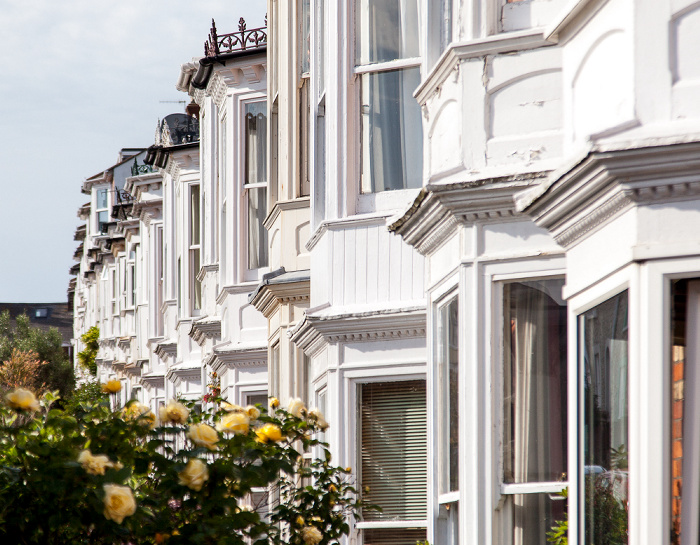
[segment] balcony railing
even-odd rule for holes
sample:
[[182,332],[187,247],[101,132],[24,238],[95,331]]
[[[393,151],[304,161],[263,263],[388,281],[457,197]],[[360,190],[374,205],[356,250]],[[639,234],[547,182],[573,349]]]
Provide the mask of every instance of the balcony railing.
[[239,20],[238,32],[218,36],[214,20],[212,18],[212,28],[208,40],[204,43],[205,57],[215,57],[222,54],[230,53],[258,48],[267,45],[267,15],[265,18],[265,26],[260,28],[248,29],[245,20],[241,17]]

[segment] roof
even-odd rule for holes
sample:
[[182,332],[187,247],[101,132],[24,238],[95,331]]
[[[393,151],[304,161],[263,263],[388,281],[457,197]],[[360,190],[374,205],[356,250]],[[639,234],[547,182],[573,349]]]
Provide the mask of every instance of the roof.
[[58,328],[63,340],[63,345],[69,345],[73,335],[73,310],[69,307],[67,302],[62,302],[58,303],[0,303],[0,313],[8,310],[14,326],[15,318],[24,313],[29,317],[31,325],[47,331],[52,327]]

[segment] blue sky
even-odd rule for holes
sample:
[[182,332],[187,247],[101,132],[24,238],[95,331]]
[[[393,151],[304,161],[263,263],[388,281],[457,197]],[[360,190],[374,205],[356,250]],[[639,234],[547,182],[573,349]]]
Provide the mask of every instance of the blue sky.
[[249,28],[263,26],[267,0],[60,0],[0,0],[0,100],[2,107],[0,122],[0,302],[64,302],[76,243],[72,237],[79,222],[76,209],[88,199],[79,190],[84,179],[114,164],[121,147],[146,147],[153,143],[157,120],[172,112],[181,111],[184,105],[160,102],[188,99],[174,88],[181,64],[201,55],[214,17],[219,34],[237,30],[239,17],[245,17]]

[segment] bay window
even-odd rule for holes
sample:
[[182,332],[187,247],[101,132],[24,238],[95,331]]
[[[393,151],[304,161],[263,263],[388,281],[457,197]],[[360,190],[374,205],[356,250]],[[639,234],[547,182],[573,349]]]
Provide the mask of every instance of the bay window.
[[424,380],[368,383],[362,384],[358,387],[359,404],[359,480],[362,497],[366,502],[380,506],[383,511],[364,510],[358,527],[363,531],[363,545],[380,545],[396,543],[412,543],[425,539],[426,512],[426,470],[427,458],[426,429],[426,389]]
[[578,320],[579,342],[579,376],[583,383],[580,409],[583,416],[583,441],[580,447],[583,467],[579,468],[581,479],[584,543],[594,545],[628,543],[628,389],[627,385],[628,347],[628,295],[626,291],[611,298],[579,316]]
[[361,77],[361,189],[364,194],[396,189],[417,188],[422,185],[422,124],[420,108],[412,94],[420,82],[420,67],[418,0],[356,0],[356,44],[355,73]]
[[504,542],[519,545],[547,542],[546,534],[558,520],[563,520],[566,507],[565,497],[559,493],[567,486],[563,481],[566,475],[567,445],[566,303],[561,299],[562,279],[546,279],[504,283],[503,288],[503,323],[502,478],[501,493],[505,501],[501,524],[504,529]]
[[263,224],[267,213],[267,117],[265,101],[257,101],[244,104],[245,144],[245,167],[243,185],[244,216],[246,220],[247,242],[247,266],[248,270],[266,267],[268,263],[267,232]]

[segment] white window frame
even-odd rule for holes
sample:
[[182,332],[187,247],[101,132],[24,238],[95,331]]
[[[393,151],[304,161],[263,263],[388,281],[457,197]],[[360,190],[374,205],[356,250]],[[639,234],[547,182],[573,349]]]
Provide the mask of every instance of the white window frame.
[[[493,399],[493,410],[497,423],[497,433],[494,444],[498,447],[497,458],[497,475],[498,489],[496,493],[499,498],[497,516],[499,526],[506,543],[510,543],[512,539],[512,521],[506,520],[501,511],[503,503],[516,495],[535,494],[543,494],[558,495],[569,486],[570,480],[533,482],[529,483],[504,483],[504,421],[503,412],[504,390],[504,369],[505,361],[503,332],[504,328],[504,302],[503,289],[506,284],[517,282],[527,282],[539,280],[565,279],[564,271],[542,271],[535,273],[519,273],[503,275],[496,275],[492,277],[493,303],[492,310],[493,318],[492,335],[495,347],[493,371],[496,387]],[[567,343],[567,365],[564,370],[567,374],[567,407],[570,411],[571,403],[569,397],[571,389],[570,382],[575,382],[568,366],[568,359],[570,352]],[[563,439],[570,444],[570,419],[567,419],[567,436]]]
[[[270,203],[270,173],[267,171],[267,180],[263,183],[247,183],[245,170],[246,154],[246,129],[245,125],[246,119],[246,106],[255,103],[265,103],[266,115],[271,115],[267,107],[267,97],[264,93],[255,92],[241,97],[238,105],[239,123],[238,131],[239,137],[239,181],[234,192],[238,192],[239,209],[239,245],[240,250],[238,257],[240,263],[239,272],[242,281],[257,281],[261,279],[263,274],[269,270],[269,246],[267,250],[268,264],[257,268],[248,268],[248,256],[249,252],[248,243],[249,214],[248,197],[248,190],[266,188],[266,197],[265,207]],[[268,163],[266,169],[271,168]],[[269,137],[266,144],[269,145]],[[270,157],[268,148],[268,158]],[[264,231],[266,228],[261,226]]]
[[[198,182],[187,183],[186,199],[187,221],[185,234],[187,243],[187,284],[188,306],[190,316],[200,316],[202,312],[202,306],[203,287],[201,282],[198,278],[202,263],[202,227],[203,223],[202,212],[202,185]],[[197,187],[198,197],[198,223],[197,230],[199,238],[197,242],[193,242],[193,211],[192,205],[193,193]],[[199,308],[195,308],[196,294],[196,290],[199,285]],[[199,267],[196,266],[194,256],[199,251]]]
[[219,201],[218,242],[221,285],[229,284],[230,267],[229,265],[230,253],[227,246],[230,242],[227,236],[229,232],[228,226],[230,223],[228,205],[228,197],[231,192],[229,185],[228,166],[229,161],[228,144],[229,119],[224,106],[219,117],[213,116],[219,121],[216,139],[217,183],[216,183]]
[[[95,215],[94,213],[95,220],[95,224],[94,231],[98,237],[103,233],[100,226],[99,215],[103,211],[107,216],[107,221],[102,223],[109,223],[109,214],[111,202],[111,191],[109,187],[105,186],[106,187],[97,187],[95,190]],[[105,195],[106,205],[107,206],[98,208],[100,197],[100,193],[104,191]]]
[[[350,466],[355,468],[358,486],[362,486],[361,463],[360,450],[361,446],[360,435],[360,419],[359,414],[360,408],[359,388],[365,384],[414,381],[419,380],[426,381],[426,410],[429,399],[427,389],[428,385],[425,373],[417,373],[408,367],[405,374],[397,375],[388,373],[386,368],[377,368],[368,373],[365,369],[350,372],[346,374],[347,381],[347,396],[350,409],[348,413],[348,422],[349,444],[355,444],[356,448],[350,453]],[[425,529],[427,534],[428,524],[428,501],[426,496],[426,518],[417,520],[385,521],[356,521],[355,526],[359,531],[370,529]],[[428,492],[428,484],[429,478],[426,473],[426,495]],[[426,430],[428,427],[428,415],[426,415]],[[430,437],[426,436],[426,440],[428,443]]]
[[358,42],[361,38],[361,32],[357,14],[359,0],[354,0],[350,5],[349,13],[352,31],[348,41],[352,52],[352,74],[354,75],[356,112],[354,122],[357,128],[355,137],[357,173],[356,171],[357,213],[396,208],[396,200],[404,198],[401,194],[406,193],[405,199],[409,200],[418,192],[420,188],[406,188],[389,191],[390,197],[382,197],[387,191],[372,191],[364,188],[363,175],[363,165],[367,158],[363,142],[363,135],[364,131],[362,119],[362,83],[363,75],[369,75],[398,70],[420,69],[422,65],[423,47],[421,36],[421,18],[423,14],[423,0],[416,0],[418,15],[418,26],[416,39],[419,46],[419,56],[397,59],[389,61],[363,63],[358,57]]

